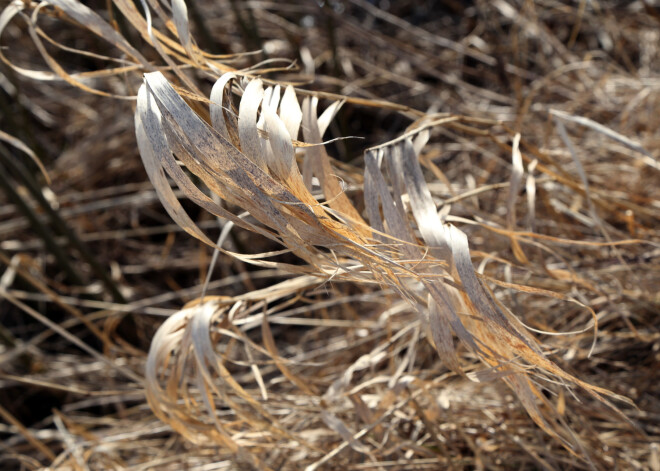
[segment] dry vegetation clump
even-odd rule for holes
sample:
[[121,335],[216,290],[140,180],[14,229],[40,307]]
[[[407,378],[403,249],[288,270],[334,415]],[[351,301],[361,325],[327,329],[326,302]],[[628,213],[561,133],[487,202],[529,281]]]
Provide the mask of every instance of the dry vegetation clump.
[[660,331],[658,327],[660,266],[660,7],[651,0],[628,2],[379,2],[355,0],[317,2],[116,0],[101,2],[13,0],[0,13],[0,184],[3,190],[0,208],[0,297],[0,468],[5,469],[197,469],[403,470],[414,469],[611,469],[660,471]]

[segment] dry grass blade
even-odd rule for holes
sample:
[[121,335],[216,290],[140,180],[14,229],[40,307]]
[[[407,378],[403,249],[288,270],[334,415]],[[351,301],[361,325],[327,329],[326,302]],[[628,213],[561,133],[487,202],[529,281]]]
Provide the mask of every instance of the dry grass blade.
[[566,121],[576,123],[594,130],[608,137],[621,143],[627,147],[643,154],[648,157],[653,158],[650,153],[643,148],[639,143],[637,143],[623,135],[612,130],[588,118],[576,116],[573,116],[565,112],[558,110],[550,110],[551,115]]
[[0,130],[0,139],[6,142],[15,147],[23,152],[28,155],[33,162],[37,165],[40,171],[44,177],[46,182],[50,185],[51,181],[50,178],[44,166],[35,153],[20,140]]
[[12,1],[0,12],[0,133],[2,161],[0,207],[2,321],[0,326],[0,468],[17,469],[258,469],[273,470],[507,469],[636,470],[659,468],[658,311],[660,198],[657,168],[660,55],[657,13],[649,2],[418,2],[282,2],[111,0],[102,5],[76,0]]
[[[173,152],[178,153],[184,163],[198,162],[190,170],[203,180],[212,191],[232,204],[237,204],[276,233],[283,244],[319,269],[319,276],[336,275],[322,261],[325,255],[316,247],[321,246],[333,250],[338,270],[351,259],[368,267],[374,278],[395,286],[405,299],[415,299],[428,293],[428,306],[414,305],[429,324],[434,345],[449,368],[464,375],[456,356],[456,348],[447,332],[452,331],[500,377],[510,384],[535,422],[548,433],[555,436],[577,453],[581,446],[559,415],[531,381],[534,372],[578,385],[602,402],[601,393],[623,399],[600,388],[593,387],[565,372],[548,360],[537,342],[511,312],[495,300],[475,273],[466,235],[454,226],[445,223],[439,218],[430,192],[424,179],[418,157],[428,136],[424,135],[414,144],[411,136],[370,152],[367,158],[365,205],[375,231],[369,247],[354,236],[349,244],[345,237],[352,229],[331,221],[304,186],[294,160],[291,136],[275,112],[279,101],[279,90],[270,88],[264,91],[260,79],[249,82],[242,96],[238,121],[239,149],[194,115],[159,73],[148,75],[141,90],[139,104],[151,99],[153,104],[137,105],[138,142],[159,141],[158,148],[141,146],[147,166],[157,165]],[[164,177],[148,171],[168,210],[185,229],[206,243],[213,244],[183,213]],[[321,132],[315,118],[315,104],[307,98],[302,120],[311,131],[306,137],[313,142],[320,139]],[[328,161],[322,148],[305,149],[317,163],[311,167],[326,179],[331,174],[326,168]],[[328,201],[337,220],[365,226],[354,218],[345,201],[337,206]],[[324,421],[349,444],[353,440],[341,420],[328,412]],[[159,128],[142,129],[145,113],[157,114],[169,131]],[[522,165],[518,146],[514,141],[514,158],[519,173],[510,192],[515,193],[522,177]],[[233,77],[221,78],[216,98],[223,97],[218,109],[224,112],[224,88]],[[380,165],[388,168],[392,183],[392,195],[380,170]],[[416,225],[412,227],[404,202],[406,198]],[[204,390],[213,390],[210,376],[205,375]],[[330,184],[325,198],[338,197]],[[343,269],[342,276],[351,279],[350,271]],[[360,446],[352,444],[354,450],[368,453]],[[220,133],[229,137],[231,125]],[[416,239],[415,232],[419,232],[423,243]],[[216,126],[227,122],[216,118]],[[487,378],[485,373],[472,378]]]

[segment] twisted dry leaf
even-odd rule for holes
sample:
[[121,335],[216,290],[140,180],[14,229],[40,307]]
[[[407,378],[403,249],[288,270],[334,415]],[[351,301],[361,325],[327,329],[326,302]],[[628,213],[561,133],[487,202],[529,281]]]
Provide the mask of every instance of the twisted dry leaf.
[[[236,75],[223,75],[213,88],[211,111],[213,129],[192,111],[160,72],[147,74],[137,99],[136,126],[140,151],[150,178],[169,213],[187,232],[210,245],[214,245],[185,213],[165,178],[164,170],[193,202],[215,214],[229,219],[243,227],[278,241],[307,262],[319,279],[335,278],[359,282],[376,282],[392,287],[415,308],[429,330],[429,339],[448,368],[464,376],[452,335],[469,347],[489,368],[466,376],[474,381],[502,379],[515,391],[533,421],[577,455],[585,451],[552,405],[533,382],[534,374],[579,386],[599,400],[607,403],[603,396],[626,400],[605,390],[587,384],[560,369],[546,357],[540,344],[505,306],[497,302],[472,265],[467,235],[440,217],[419,165],[419,155],[429,136],[425,127],[365,153],[364,205],[370,226],[366,224],[339,184],[323,146],[304,147],[303,173],[298,168],[293,142],[301,122],[307,142],[321,143],[322,134],[340,104],[331,105],[321,118],[317,118],[318,99],[306,98],[301,108],[289,86],[280,101],[280,87],[265,87],[259,78],[246,83],[236,119],[231,97]],[[158,365],[166,369],[166,351],[181,347],[179,366],[171,371],[169,393],[185,374],[186,351],[195,352],[196,385],[210,416],[215,417],[212,392],[253,427],[303,443],[301,435],[293,436],[266,411],[266,406],[243,389],[220,364],[209,340],[210,307],[205,307],[193,318],[183,313],[165,324],[154,343],[150,358],[149,384],[158,380]],[[322,397],[325,404],[323,422],[357,452],[369,454],[369,447],[356,441],[357,435],[332,411],[344,401],[354,371],[379,358],[374,352],[348,369],[343,381],[333,383]],[[169,423],[183,420],[181,414],[194,423],[192,411],[176,409],[174,400],[163,394],[151,394],[150,405]],[[242,449],[216,420],[193,428],[238,452]],[[315,395],[282,361],[271,339],[262,353],[270,357],[292,383],[297,384],[308,398]],[[241,220],[214,203],[204,192],[208,191],[248,212],[256,222]],[[208,187],[204,190],[196,188],[174,159],[173,154]],[[319,181],[323,196],[313,194],[313,176]],[[264,339],[271,338],[265,319]],[[223,390],[216,384],[219,378],[227,386]],[[511,197],[521,180],[517,175]],[[307,449],[314,453],[314,443],[307,443]],[[161,413],[165,403],[171,415]]]

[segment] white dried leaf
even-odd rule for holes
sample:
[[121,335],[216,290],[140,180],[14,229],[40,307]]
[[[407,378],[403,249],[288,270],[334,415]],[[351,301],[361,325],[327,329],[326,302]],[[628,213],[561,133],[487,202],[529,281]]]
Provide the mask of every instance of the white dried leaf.
[[268,135],[268,143],[271,151],[268,155],[272,158],[267,164],[272,173],[283,181],[286,181],[298,172],[292,141],[290,136],[284,124],[271,107],[267,107],[261,114],[265,116],[266,126],[266,131]]
[[330,104],[318,118],[319,140],[320,141],[325,133],[331,122],[344,104],[344,101],[337,101]]
[[[225,110],[224,101],[225,89],[227,85],[231,85],[231,81],[235,79],[236,75],[232,73],[226,73],[219,78],[215,83],[211,91],[210,98],[211,103],[210,108],[211,121],[214,128],[219,132],[222,137],[231,142],[230,135],[228,131],[228,124],[225,119]],[[235,129],[237,128],[237,123],[236,120],[233,124]]]
[[195,55],[192,46],[192,42],[189,27],[187,6],[184,0],[171,0],[172,16],[177,32],[177,34],[182,45],[190,58],[194,61],[196,61]]
[[257,118],[258,110],[264,95],[264,91],[261,80],[257,79],[250,82],[247,86],[245,90],[239,106],[239,114],[238,125],[241,148],[243,153],[263,170],[267,169],[267,163],[262,154],[262,149],[261,140],[257,126]]
[[202,232],[186,213],[171,188],[160,163],[161,156],[170,152],[165,136],[161,121],[162,117],[153,97],[146,86],[142,85],[139,90],[135,116],[136,134],[139,151],[148,176],[154,187],[164,207],[173,220],[187,232],[205,242],[214,245],[212,241]]
[[300,126],[302,119],[302,111],[293,87],[289,84],[286,88],[281,101],[280,110],[280,117],[284,123],[287,130],[293,140],[297,140]]

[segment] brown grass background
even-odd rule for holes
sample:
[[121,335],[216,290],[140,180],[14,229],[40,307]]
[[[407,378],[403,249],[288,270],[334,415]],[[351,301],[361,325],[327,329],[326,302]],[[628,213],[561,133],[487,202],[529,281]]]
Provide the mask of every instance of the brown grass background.
[[[330,281],[290,293],[270,306],[286,320],[270,325],[280,355],[300,362],[296,375],[323,391],[359,358],[387,344],[381,359],[355,375],[350,386],[376,382],[350,397],[355,414],[342,416],[354,433],[380,416],[380,428],[364,439],[375,453],[348,446],[318,469],[603,469],[660,470],[660,343],[658,283],[660,279],[660,5],[653,1],[366,1],[289,2],[196,0],[187,2],[193,36],[201,50],[229,56],[218,59],[228,70],[255,67],[263,78],[297,84],[301,89],[349,97],[324,138],[359,136],[326,145],[337,173],[360,211],[365,148],[393,139],[424,114],[445,113],[461,120],[435,128],[421,158],[432,194],[469,238],[474,265],[481,268],[496,296],[530,328],[553,332],[579,331],[590,325],[591,313],[576,303],[537,294],[544,289],[591,307],[599,322],[597,344],[589,358],[594,330],[567,336],[536,335],[553,361],[578,378],[632,399],[636,407],[616,403],[630,422],[583,394],[538,378],[543,393],[588,452],[572,452],[536,427],[510,389],[498,380],[477,383],[448,371],[422,333],[396,337],[417,315],[386,286]],[[192,443],[154,417],[144,397],[144,366],[151,339],[165,318],[201,295],[213,250],[185,234],[166,214],[146,176],[136,147],[132,101],[88,93],[61,80],[47,81],[24,76],[11,66],[49,71],[27,30],[32,3],[6,27],[0,39],[0,129],[28,146],[48,170],[49,184],[29,157],[9,141],[0,142],[0,260],[2,267],[0,313],[0,469],[237,469],[241,460],[210,440]],[[76,51],[47,44],[48,53],[69,73],[100,71],[121,65],[122,53],[57,9],[44,7],[37,22],[43,36]],[[234,297],[266,288],[291,277],[284,269],[255,267],[221,253],[207,294]],[[506,233],[513,134],[520,133],[525,173],[515,207],[515,229],[540,235],[527,237],[519,254]],[[283,440],[253,450],[270,469],[303,469],[320,459]],[[110,2],[94,1],[85,3],[111,24],[155,67],[166,64]],[[135,96],[144,70],[137,68],[87,78],[86,85],[111,95]],[[247,254],[280,250],[273,242],[242,229],[233,229],[225,249]],[[295,387],[283,384],[264,353],[265,377],[274,403],[291,408]],[[207,98],[216,75],[172,55],[195,85]],[[575,155],[563,140],[550,109],[587,119],[611,131],[563,120]],[[217,220],[183,199],[190,216],[214,239],[220,234]],[[324,404],[289,415],[291,430],[318,419]],[[403,360],[412,385],[394,390],[378,379],[394,375]],[[237,353],[233,374],[252,391],[258,390]],[[458,346],[461,365],[469,372],[480,368],[474,353]],[[328,453],[344,440],[336,435],[319,441]],[[243,332],[256,344],[263,342],[259,328]],[[282,253],[271,260],[299,264],[296,257]],[[530,178],[535,186],[532,212],[528,203]],[[251,439],[257,428],[241,436],[249,450]],[[611,138],[614,132],[640,147]],[[155,27],[165,33],[167,25],[156,19]],[[510,285],[534,288],[525,292]]]

